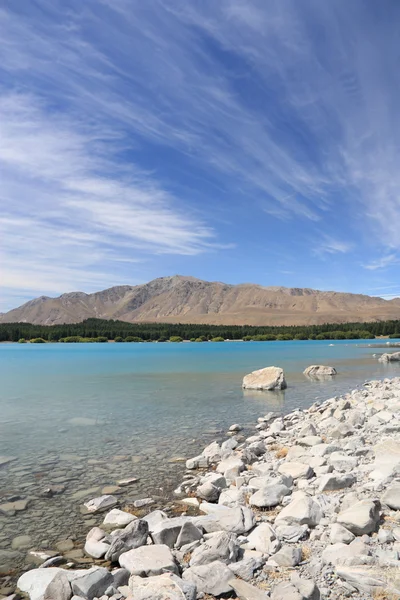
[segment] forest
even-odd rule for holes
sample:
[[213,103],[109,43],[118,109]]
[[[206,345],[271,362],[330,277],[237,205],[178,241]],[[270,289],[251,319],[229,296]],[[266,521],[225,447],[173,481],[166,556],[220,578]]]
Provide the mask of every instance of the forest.
[[157,323],[130,323],[114,320],[90,319],[74,324],[48,325],[35,325],[27,323],[0,323],[0,341],[21,342],[25,341],[46,342],[105,342],[109,341],[124,342],[159,341],[159,342],[188,340],[200,342],[207,341],[240,340],[270,341],[320,339],[371,339],[378,336],[400,337],[400,320],[359,323],[330,324],[301,326],[271,326],[183,324]]

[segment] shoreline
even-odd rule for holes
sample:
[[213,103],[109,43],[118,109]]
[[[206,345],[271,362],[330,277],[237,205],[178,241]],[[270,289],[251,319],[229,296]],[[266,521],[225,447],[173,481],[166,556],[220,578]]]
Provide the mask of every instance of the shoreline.
[[[143,544],[136,546],[139,526],[143,527],[154,544],[143,546],[149,554],[147,563],[154,564],[159,546],[164,545],[164,568],[184,577],[174,584],[188,586],[187,598],[194,598],[193,585],[197,584],[197,593],[213,593],[225,586],[223,594],[233,590],[232,585],[255,587],[259,594],[272,590],[272,599],[277,600],[285,585],[300,594],[305,585],[314,586],[315,598],[339,598],[345,592],[357,600],[372,598],[379,587],[400,595],[400,583],[390,581],[389,570],[400,566],[400,513],[389,509],[383,498],[391,494],[387,491],[397,476],[387,463],[388,456],[400,471],[400,452],[391,450],[390,443],[394,440],[399,444],[400,378],[371,381],[340,397],[314,403],[309,409],[292,411],[284,416],[271,413],[259,418],[255,428],[256,434],[245,438],[235,428],[223,443],[213,442],[198,456],[186,462],[187,469],[176,500],[166,507],[169,518],[158,511],[147,517],[154,505],[131,509],[115,498],[109,499],[109,508],[119,505],[140,517],[127,526],[131,531],[111,536],[109,526],[97,531],[98,543],[106,553],[117,536],[124,535],[128,540],[120,557],[112,563],[95,560],[97,576],[104,575],[101,564],[109,568],[130,565],[130,558],[137,559]],[[130,593],[154,584],[162,588],[171,583],[169,577],[150,572],[158,578],[137,580],[133,563]],[[69,577],[76,566],[80,568],[86,561],[70,556]],[[208,571],[208,590],[201,588],[201,569]],[[185,512],[185,507],[200,515],[173,517],[174,512]],[[379,450],[383,433],[389,442],[386,453]],[[100,528],[105,513],[102,509],[93,519]],[[187,544],[176,544],[185,527]],[[361,502],[357,514],[347,515],[353,505]],[[365,516],[366,526],[351,522],[360,516]],[[37,571],[30,571],[25,580],[37,575]],[[129,519],[124,512],[115,519]],[[215,588],[211,587],[215,570]],[[397,496],[400,503],[400,483]]]

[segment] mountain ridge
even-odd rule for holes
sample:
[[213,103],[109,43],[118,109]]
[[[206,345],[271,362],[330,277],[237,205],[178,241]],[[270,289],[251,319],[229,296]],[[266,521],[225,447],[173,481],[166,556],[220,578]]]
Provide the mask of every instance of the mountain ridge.
[[315,324],[400,319],[400,297],[391,300],[359,294],[315,290],[311,288],[289,288],[281,286],[264,286],[248,283],[234,285],[216,281],[210,282],[187,276],[175,275],[155,279],[147,283],[134,286],[124,285],[115,286],[89,294],[78,291],[64,293],[57,297],[39,296],[18,307],[0,315],[0,323],[23,322],[43,325],[76,323],[88,318],[117,319],[129,322],[150,322],[193,323],[236,325],[308,325]]

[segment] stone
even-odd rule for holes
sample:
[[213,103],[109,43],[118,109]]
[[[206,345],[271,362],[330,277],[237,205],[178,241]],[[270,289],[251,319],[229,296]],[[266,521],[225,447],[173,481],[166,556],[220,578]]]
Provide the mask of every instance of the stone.
[[279,540],[289,543],[295,543],[303,539],[308,531],[308,525],[293,525],[291,526],[280,526],[276,527],[275,532]]
[[352,435],[353,435],[354,431],[352,427],[347,423],[339,423],[339,425],[330,431],[330,436],[335,439],[340,439],[348,437]]
[[378,593],[385,589],[387,585],[387,583],[385,579],[383,570],[366,566],[337,566],[336,571],[337,575],[359,591],[370,595],[370,597],[378,596]]
[[381,499],[383,504],[387,505],[391,509],[396,511],[400,510],[400,483],[395,483],[387,488]]
[[170,549],[167,545],[147,545],[134,549],[122,554],[119,558],[119,563],[121,567],[125,568],[133,575],[137,575],[143,577],[147,577],[153,575],[160,575],[167,570],[179,576],[179,572]]
[[274,588],[271,595],[271,600],[304,600],[303,596],[293,584],[288,582],[279,582]]
[[291,476],[295,480],[300,478],[305,479],[311,478],[314,474],[312,468],[308,464],[304,464],[299,462],[284,462],[278,469],[279,473]]
[[[261,553],[259,557],[255,556],[246,556],[246,552],[253,552],[248,550],[244,552],[244,558],[239,561],[228,565],[233,574],[241,579],[247,581],[251,581],[253,577],[254,572],[262,566],[264,560]],[[254,554],[258,554],[255,550]]]
[[283,497],[289,495],[291,492],[289,488],[284,485],[280,484],[276,484],[265,487],[261,489],[256,492],[250,497],[249,502],[251,506],[255,506],[261,508],[270,508],[278,505],[281,501]]
[[182,526],[175,545],[177,548],[181,548],[181,547],[194,542],[198,540],[202,539],[203,535],[199,528],[198,528],[191,522],[187,520]]
[[214,502],[218,500],[220,493],[220,489],[211,482],[210,481],[206,481],[196,489],[196,496],[209,502]]
[[374,481],[377,486],[382,482],[384,482],[400,470],[400,450],[399,437],[393,439],[389,438],[385,439],[381,442],[374,446],[375,461],[373,467],[374,467],[373,471],[369,475]]
[[12,541],[11,546],[11,547],[14,551],[15,550],[30,548],[32,545],[32,540],[31,536],[27,535],[23,535],[15,537]]
[[136,576],[132,576],[129,581],[129,589],[132,595],[135,600],[196,600],[196,585],[188,581],[184,581],[175,575],[170,573],[165,574],[144,578]]
[[72,580],[72,590],[74,594],[92,600],[97,597],[101,596],[108,587],[113,584],[113,576],[107,569],[100,567],[96,567],[91,569],[82,575],[77,577]]
[[320,505],[309,495],[302,491],[299,491],[293,494],[293,499],[278,515],[275,522],[276,525],[307,525],[314,528],[319,523],[323,516],[323,512]]
[[274,561],[278,566],[285,567],[294,567],[298,565],[301,561],[302,556],[302,552],[301,548],[287,546],[282,548],[275,554],[270,557],[270,561]]
[[219,514],[217,518],[220,530],[238,534],[244,534],[254,527],[254,513],[247,507],[238,507],[236,508],[228,508]]
[[7,575],[10,571],[14,571],[16,565],[16,561],[22,556],[18,551],[14,550],[0,549],[0,575]]
[[65,539],[67,540],[62,540],[56,543],[55,546],[57,550],[61,553],[70,551],[74,549],[74,543],[72,539]]
[[215,561],[215,562],[197,566],[191,567],[184,571],[182,577],[184,581],[193,583],[197,589],[197,594],[209,594],[216,597],[226,594],[232,591],[232,588],[229,582],[232,580],[232,572],[223,562]]
[[261,523],[260,525],[256,526],[254,530],[247,536],[248,546],[264,554],[270,555],[276,553],[280,549],[281,545],[274,531],[270,525],[266,523]]
[[356,482],[356,477],[351,474],[345,474],[340,476],[332,474],[328,474],[322,476],[320,480],[319,489],[318,487],[319,492],[330,491],[342,489],[350,487]]
[[92,499],[83,504],[89,512],[94,513],[101,512],[116,505],[118,503],[118,499],[114,496],[110,495],[105,495]]
[[358,463],[358,459],[356,457],[350,456],[344,453],[345,452],[335,451],[330,455],[328,459],[328,463],[333,466],[336,471],[343,472],[353,471],[357,467]]
[[285,378],[283,369],[276,367],[267,367],[252,372],[244,377],[242,386],[244,389],[263,390],[276,390],[285,389],[287,385]]
[[317,430],[314,423],[312,422],[308,422],[302,427],[299,433],[300,438],[308,436],[313,436],[317,435]]
[[362,500],[340,513],[337,518],[337,522],[345,527],[355,535],[358,536],[371,533],[376,529],[380,516],[380,503],[375,500]]
[[382,354],[378,360],[381,362],[393,362],[400,361],[400,352],[395,352],[391,353],[386,353]]
[[242,430],[242,427],[238,424],[234,424],[229,427],[229,431],[233,432],[237,432]]
[[210,460],[210,462],[215,462],[220,460],[221,458],[221,448],[218,442],[215,441],[210,444],[203,450],[202,455]]
[[117,481],[117,485],[120,487],[124,487],[132,485],[138,481],[139,481],[139,479],[135,477],[130,477],[132,478],[127,478]]
[[314,581],[312,580],[301,578],[297,573],[291,574],[291,582],[297,589],[302,596],[304,600],[320,600],[320,591]]
[[215,561],[220,561],[227,564],[236,561],[239,550],[239,546],[237,542],[237,536],[231,533],[224,532],[216,534],[193,551],[190,563],[190,567],[211,563]]
[[308,367],[304,370],[303,374],[311,378],[328,377],[336,375],[338,373],[334,367],[319,365],[313,365]]
[[298,443],[299,445],[307,447],[312,447],[323,443],[322,437],[314,435],[308,435],[310,436],[306,436],[299,438]]
[[360,556],[368,556],[370,552],[369,546],[360,540],[356,539],[348,545],[341,543],[337,543],[326,547],[322,553],[321,558],[323,563],[336,565],[340,564],[349,559]]
[[239,579],[233,579],[229,581],[229,585],[231,586],[239,600],[267,600],[269,596],[262,590],[246,582]]
[[6,516],[14,516],[16,512],[25,511],[28,506],[30,502],[27,498],[23,500],[19,500],[12,502],[4,503],[0,505],[0,514],[4,514]]
[[246,494],[243,490],[234,488],[235,489],[229,488],[230,489],[223,490],[220,495],[218,500],[218,504],[226,506],[231,508],[241,506],[246,504]]
[[[72,593],[71,587],[67,578],[66,571],[59,568],[50,568],[46,569],[40,568],[28,571],[19,578],[17,584],[18,589],[28,594],[31,600],[55,600],[55,598],[62,600],[70,600]],[[48,596],[52,589],[61,595],[59,596]],[[55,582],[53,587],[51,582]]]
[[187,519],[184,517],[177,517],[161,521],[158,526],[154,527],[152,533],[151,531],[151,536],[154,544],[168,545],[171,548],[173,548],[176,542],[181,531],[183,525]]
[[149,532],[152,533],[154,529],[156,529],[162,521],[168,520],[168,515],[164,512],[160,510],[156,510],[151,512],[142,518],[144,520],[148,523],[149,528]]
[[103,524],[109,527],[124,527],[133,521],[137,519],[137,517],[131,514],[121,510],[117,509],[112,509],[104,518]]
[[105,556],[106,560],[110,560],[111,562],[115,562],[119,559],[120,555],[129,551],[140,547],[146,544],[149,532],[148,524],[145,520],[137,519],[132,522],[120,533],[118,531],[118,536],[115,536]]
[[224,475],[225,479],[230,479],[228,480],[234,481],[237,476],[244,470],[245,466],[243,461],[239,458],[232,457],[221,461],[218,465],[216,471]]
[[141,508],[150,505],[154,503],[154,500],[151,498],[142,498],[144,499],[139,499],[134,501],[133,506],[136,508]]
[[338,523],[334,523],[331,527],[330,536],[330,540],[331,544],[341,543],[348,544],[352,542],[355,538],[354,534],[350,531]]

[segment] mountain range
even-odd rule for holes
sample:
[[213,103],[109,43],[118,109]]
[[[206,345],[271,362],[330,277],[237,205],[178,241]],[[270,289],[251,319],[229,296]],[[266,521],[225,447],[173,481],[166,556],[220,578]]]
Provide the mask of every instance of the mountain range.
[[231,285],[219,282],[209,282],[190,277],[176,275],[156,279],[144,284],[133,286],[117,286],[91,294],[80,292],[65,293],[55,298],[41,296],[0,315],[0,323],[13,322],[23,322],[46,325],[79,322],[88,318],[115,319],[130,322],[157,322],[241,325],[300,325],[400,319],[400,298],[389,300],[365,295],[316,290],[304,288],[266,287],[254,284]]

